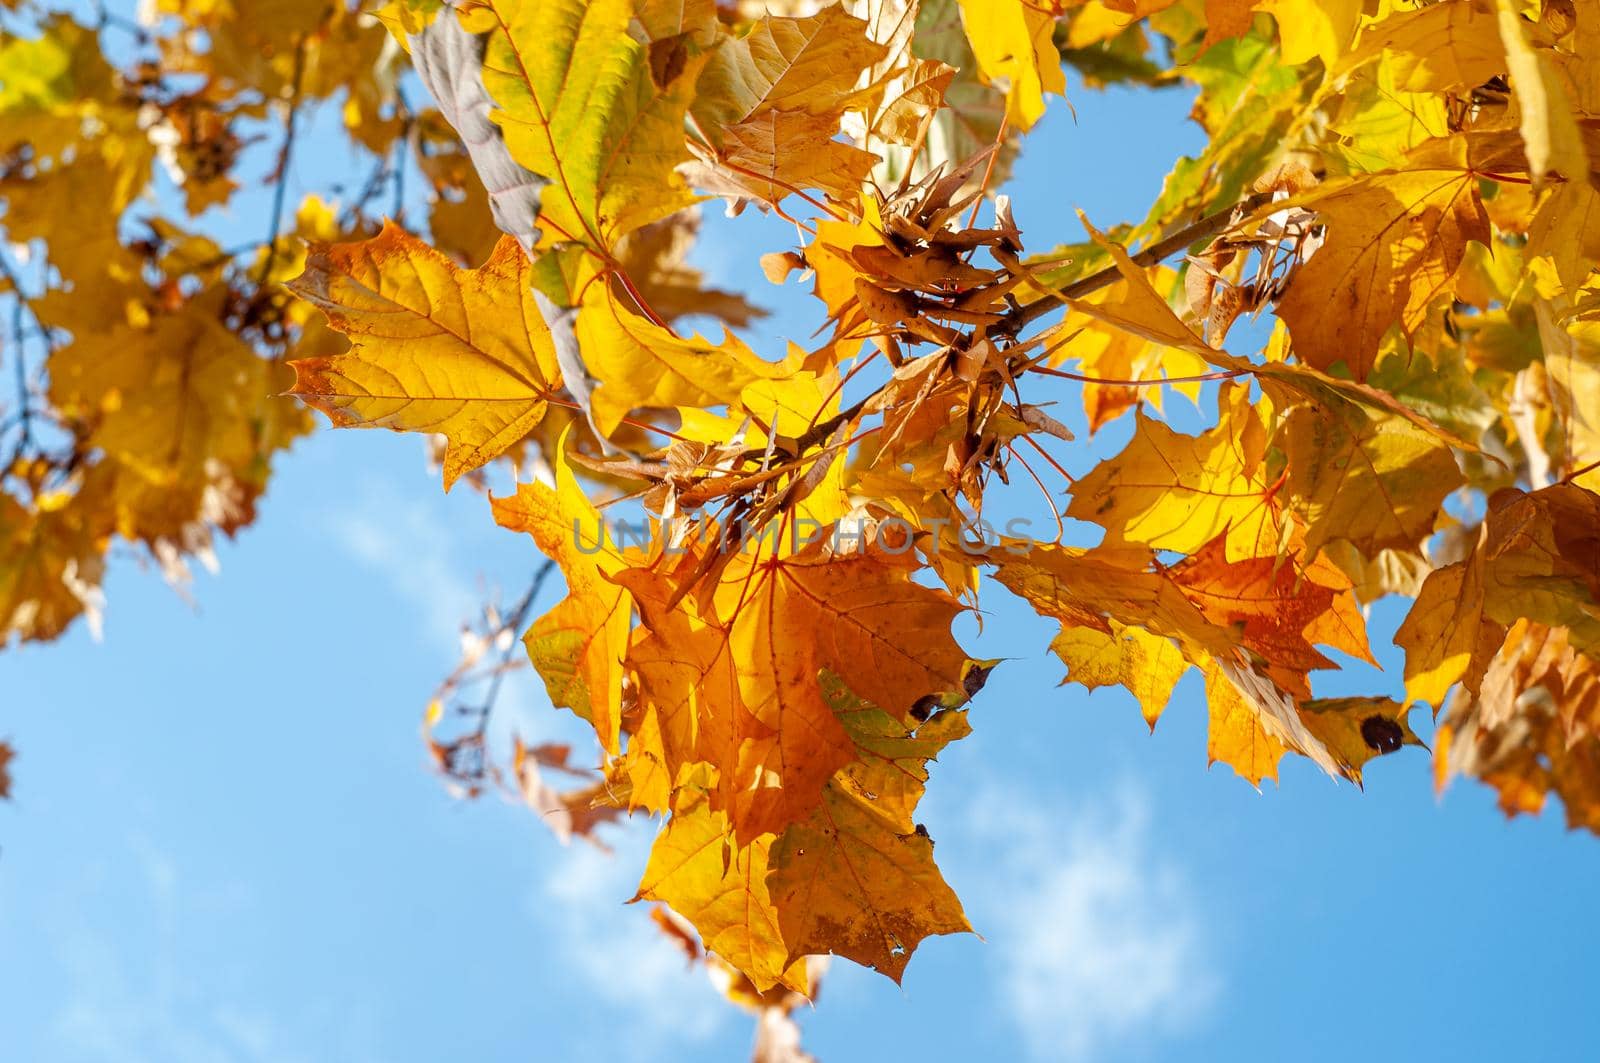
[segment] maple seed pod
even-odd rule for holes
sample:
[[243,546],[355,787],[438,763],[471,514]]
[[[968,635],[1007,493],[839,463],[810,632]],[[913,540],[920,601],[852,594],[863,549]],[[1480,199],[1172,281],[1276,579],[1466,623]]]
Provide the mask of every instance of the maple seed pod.
[[1387,754],[1398,750],[1403,743],[1404,736],[1401,727],[1393,720],[1380,715],[1372,715],[1363,720],[1360,730],[1363,739],[1368,746],[1379,754]]

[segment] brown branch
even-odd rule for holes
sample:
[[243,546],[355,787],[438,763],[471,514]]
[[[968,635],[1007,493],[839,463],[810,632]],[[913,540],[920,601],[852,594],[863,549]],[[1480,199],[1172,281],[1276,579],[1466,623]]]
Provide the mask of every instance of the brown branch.
[[[1272,193],[1254,193],[1235,204],[1201,219],[1132,256],[1133,264],[1142,267],[1153,266],[1199,241],[1216,236],[1230,227],[1235,218],[1249,214],[1271,201]],[[1007,315],[1006,328],[1014,335],[1036,320],[1063,306],[1066,300],[1081,299],[1110,285],[1120,278],[1120,272],[1114,264],[1053,292],[1051,296],[1019,308]]]
[[301,36],[295,49],[291,93],[285,127],[285,134],[274,172],[276,182],[273,199],[271,224],[267,241],[267,252],[255,280],[258,287],[265,285],[277,258],[278,244],[282,231],[289,168],[292,158],[302,94],[309,34]]
[[[19,437],[7,464],[8,468],[15,465],[17,460],[32,447],[32,425],[33,415],[27,367],[25,314],[32,314],[31,304],[24,291],[20,278],[4,255],[0,253],[0,276],[8,281],[15,301],[12,308],[12,342],[15,359],[15,383],[17,394],[16,424],[19,430]],[[48,330],[40,327],[47,349],[51,346]]]

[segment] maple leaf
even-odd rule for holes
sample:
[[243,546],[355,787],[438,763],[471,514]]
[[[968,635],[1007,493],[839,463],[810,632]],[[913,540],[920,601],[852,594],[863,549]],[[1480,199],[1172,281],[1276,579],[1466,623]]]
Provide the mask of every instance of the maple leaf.
[[1438,733],[1435,766],[1437,783],[1441,789],[1454,774],[1476,776],[1499,791],[1502,809],[1509,815],[1540,812],[1549,793],[1556,793],[1566,806],[1568,825],[1600,830],[1600,678],[1594,656],[1575,650],[1565,631],[1520,619],[1508,629],[1504,643],[1486,666],[1478,689],[1458,688],[1445,709]]
[[1283,516],[1274,478],[1270,478],[1265,463],[1266,434],[1257,412],[1243,401],[1227,406],[1223,422],[1199,436],[1183,436],[1162,423],[1141,415],[1136,421],[1134,437],[1122,452],[1077,480],[1066,515],[1099,524],[1106,529],[1108,544],[1140,543],[1190,554],[1226,531],[1230,559],[1275,552],[1282,535]]
[[970,731],[963,711],[939,711],[913,729],[871,705],[863,703],[838,684],[830,688],[831,702],[863,756],[829,781],[818,809],[807,819],[789,826],[771,848],[768,887],[792,955],[833,952],[877,970],[899,982],[912,953],[926,936],[971,931],[960,904],[933,862],[933,841],[910,817],[923,792],[929,759]]
[[[469,29],[491,33],[482,68],[484,84],[501,108],[494,116],[517,163],[551,182],[542,193],[539,223],[561,240],[574,241],[607,255],[622,236],[690,205],[694,199],[676,167],[690,157],[682,128],[706,54],[696,52],[693,31],[640,42],[628,32],[636,8],[631,0],[495,0],[471,9],[464,20]],[[658,32],[672,27],[653,22]]]
[[759,377],[780,371],[761,360],[731,332],[718,345],[697,337],[686,340],[625,305],[608,284],[592,284],[584,296],[575,331],[586,365],[602,382],[593,394],[593,412],[598,430],[610,436],[628,413],[640,407],[702,406],[737,402],[744,388]]
[[495,520],[505,528],[529,533],[543,553],[558,561],[567,580],[568,596],[529,628],[523,639],[532,662],[545,680],[552,703],[569,708],[592,723],[605,751],[619,753],[623,670],[633,605],[624,588],[608,578],[627,566],[631,560],[608,539],[598,512],[584,495],[565,460],[565,437],[556,454],[554,488],[536,483],[519,485],[515,495],[492,499]]
[[1260,660],[1278,687],[1302,699],[1310,696],[1308,672],[1334,663],[1312,646],[1313,640],[1326,643],[1357,658],[1371,661],[1361,615],[1347,594],[1345,577],[1327,565],[1303,570],[1295,558],[1260,557],[1228,562],[1222,536],[1171,568],[1171,577],[1211,623],[1232,633],[1244,649]]
[[949,632],[960,607],[947,593],[911,582],[913,566],[904,556],[878,551],[839,557],[826,556],[819,541],[796,555],[751,561],[748,568],[718,594],[732,656],[738,663],[739,693],[751,716],[770,732],[769,737],[743,742],[737,776],[747,788],[738,795],[733,818],[742,835],[779,830],[816,807],[823,784],[852,757],[848,736],[825,699],[818,679],[823,668],[836,674],[851,690],[899,720],[907,720],[924,699],[963,692],[968,659]]
[[1391,699],[1369,697],[1304,700],[1299,706],[1302,721],[1330,750],[1345,776],[1360,785],[1364,765],[1374,757],[1396,752],[1404,745],[1423,746],[1422,741],[1410,727],[1408,707]]
[[[1308,671],[1333,664],[1312,645],[1326,644],[1368,661],[1364,625],[1344,575],[1324,560],[1305,567],[1295,559],[1257,558],[1228,562],[1220,536],[1199,553],[1169,569],[1147,551],[1104,547],[1090,551],[1042,546],[997,562],[996,578],[1044,614],[1062,621],[1063,631],[1053,645],[1070,667],[1068,678],[1098,685],[1122,684],[1137,698],[1146,721],[1153,727],[1172,689],[1191,663],[1206,673],[1212,728],[1211,759],[1228,762],[1253,784],[1273,774],[1278,759],[1288,749],[1304,754],[1332,775],[1349,774],[1303,719],[1298,702],[1309,694]],[[1129,640],[1128,628],[1142,633]]]
[[837,200],[854,200],[877,155],[835,140],[846,110],[863,105],[869,94],[857,86],[864,72],[883,59],[887,49],[867,35],[867,24],[838,6],[828,6],[816,14],[801,18],[770,17],[760,20],[747,36],[727,40],[714,52],[699,84],[692,113],[697,126],[711,139],[702,152],[703,163],[688,169],[693,183],[736,200],[747,196],[773,205],[793,191],[816,187]]
[[28,508],[7,494],[0,494],[0,556],[6,560],[0,567],[0,647],[9,642],[14,634],[25,640],[55,638],[78,616],[97,607],[105,543],[111,531],[110,515],[95,495],[96,485],[69,498],[47,498],[46,504]]
[[1506,53],[1496,12],[1496,0],[1459,0],[1395,13],[1369,27],[1361,36],[1360,44],[1343,62],[1348,68],[1383,56],[1389,62],[1398,89],[1411,92],[1468,91],[1505,72]]
[[1284,62],[1291,64],[1302,64],[1314,57],[1321,59],[1325,67],[1334,68],[1349,46],[1359,23],[1363,5],[1361,0],[1260,0],[1258,8],[1272,13],[1278,24]]
[[1330,538],[1345,540],[1367,557],[1389,548],[1416,548],[1433,530],[1444,499],[1464,481],[1452,452],[1440,440],[1398,416],[1385,416],[1352,404],[1300,405],[1291,412],[1281,432],[1289,470],[1288,490],[1301,501],[1305,518],[1306,553],[1314,556]]
[[[686,610],[667,607],[674,593],[671,579],[651,569],[631,569],[615,576],[634,596],[645,618],[628,653],[627,664],[638,676],[637,720],[631,721],[628,754],[637,802],[657,811],[668,810],[674,783],[696,764],[704,763],[717,768],[717,782],[710,799],[714,808],[727,813],[736,810],[741,792],[763,780],[740,773],[741,750],[745,742],[770,743],[775,731],[748,709],[740,689],[738,664],[731,651],[728,628],[715,620],[702,620]],[[812,738],[797,727],[789,736],[798,745]],[[841,758],[846,754],[832,742],[821,755]],[[662,784],[651,790],[639,785],[658,773]],[[781,781],[798,787],[798,776]]]
[[1214,665],[1205,672],[1208,713],[1207,755],[1209,764],[1224,763],[1253,786],[1259,787],[1264,779],[1277,779],[1278,764],[1287,750],[1287,746],[1263,727],[1258,707],[1245,697],[1239,688],[1219,666]]
[[1169,304],[1154,288],[1148,272],[1137,265],[1121,245],[1109,239],[1080,215],[1080,220],[1095,243],[1106,252],[1124,283],[1112,295],[1094,300],[1071,300],[1070,305],[1078,312],[1153,343],[1210,357],[1216,351],[1178,317]]
[[120,532],[130,538],[178,541],[203,537],[202,523],[232,531],[250,521],[267,461],[306,427],[303,412],[287,407],[275,393],[281,388],[278,371],[225,328],[221,319],[222,289],[209,289],[182,305],[176,312],[158,315],[141,327],[126,323],[101,331],[92,331],[52,354],[50,396],[59,408],[87,426],[86,442],[116,462],[110,498]]
[[1030,603],[1039,613],[1061,620],[1065,628],[1085,627],[1113,636],[1117,625],[1141,628],[1153,635],[1175,639],[1187,659],[1194,661],[1227,654],[1234,645],[1233,639],[1210,622],[1158,563],[1152,551],[1135,547],[1084,549],[1038,544],[994,559],[996,580]]
[[1490,242],[1489,221],[1480,200],[1477,175],[1468,169],[1420,168],[1330,182],[1297,200],[1304,208],[1316,211],[1327,226],[1327,241],[1298,268],[1286,294],[1278,302],[1278,314],[1289,326],[1296,355],[1321,370],[1343,361],[1358,381],[1366,378],[1375,363],[1383,336],[1396,322],[1408,333],[1417,329],[1433,301],[1443,294],[1462,260],[1468,241]]
[[783,985],[805,995],[809,990],[804,961],[791,962],[768,886],[770,835],[735,845],[727,818],[701,799],[676,810],[656,840],[634,900],[660,900],[694,925],[706,947],[752,980],[758,991]]
[[1190,669],[1190,663],[1171,640],[1153,635],[1141,628],[1124,625],[1113,621],[1108,632],[1087,626],[1064,627],[1049,646],[1069,668],[1064,682],[1077,682],[1089,689],[1120,685],[1129,690],[1140,704],[1142,715],[1153,730],[1180,679]]
[[1411,610],[1395,635],[1395,642],[1406,651],[1405,677],[1408,697],[1440,707],[1450,686],[1462,681],[1469,690],[1479,689],[1486,668],[1504,643],[1508,627],[1522,620],[1566,629],[1572,647],[1585,653],[1600,652],[1600,519],[1600,497],[1576,485],[1562,484],[1529,493],[1506,489],[1492,498],[1480,540],[1467,558],[1433,572],[1424,583]]
[[1045,108],[1044,93],[1065,94],[1065,77],[1052,41],[1054,20],[1047,10],[1019,0],[959,0],[961,19],[978,65],[986,81],[1002,81],[1007,87],[1007,117],[1014,126],[1025,131],[1041,117]]
[[352,339],[351,353],[296,360],[294,393],[329,416],[335,425],[440,433],[448,439],[443,475],[447,489],[458,477],[496,458],[526,437],[545,415],[549,398],[560,389],[560,373],[548,327],[533,297],[528,262],[513,239],[502,237],[489,261],[477,270],[461,270],[440,253],[391,223],[376,237],[363,243],[314,247],[307,258],[306,271],[289,287],[324,310],[332,326]]

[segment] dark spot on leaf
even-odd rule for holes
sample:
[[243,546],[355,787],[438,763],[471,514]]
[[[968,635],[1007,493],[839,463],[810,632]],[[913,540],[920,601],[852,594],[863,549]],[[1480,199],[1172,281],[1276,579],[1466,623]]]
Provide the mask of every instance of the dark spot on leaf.
[[970,699],[978,694],[985,685],[988,677],[993,669],[993,665],[982,667],[974,667],[968,670],[963,679],[963,687],[966,697]]
[[1400,748],[1403,743],[1404,735],[1400,725],[1390,718],[1379,715],[1372,715],[1363,720],[1360,729],[1362,737],[1368,747],[1380,754],[1392,753]]
[[651,42],[647,52],[652,82],[658,88],[664,89],[682,73],[686,66],[688,57],[686,35],[682,34]]
[[935,695],[925,695],[913,703],[909,712],[910,717],[920,723],[927,721],[939,706],[939,698]]

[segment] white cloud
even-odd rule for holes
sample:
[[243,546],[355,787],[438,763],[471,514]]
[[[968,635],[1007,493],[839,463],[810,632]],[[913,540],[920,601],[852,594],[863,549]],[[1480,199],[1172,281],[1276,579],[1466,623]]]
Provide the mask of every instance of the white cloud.
[[1221,979],[1213,967],[1192,890],[1179,870],[1150,850],[1148,804],[1140,792],[1124,787],[1109,803],[1069,813],[1044,812],[1038,802],[1014,793],[991,794],[976,804],[972,836],[993,847],[1002,872],[966,877],[999,887],[970,898],[978,926],[988,939],[1002,1004],[1020,1029],[1032,1053],[1041,1058],[1085,1060],[1186,1032],[1206,1017],[1217,998]]
[[[682,1058],[682,1045],[705,1041],[740,1014],[721,997],[701,967],[690,967],[681,951],[650,921],[645,904],[626,908],[646,861],[654,827],[641,820],[606,836],[616,852],[609,854],[579,840],[553,856],[531,899],[530,910],[548,941],[552,969],[574,974],[617,1020],[596,1031],[595,1054],[637,1060]],[[424,634],[453,646],[462,621],[482,606],[479,587],[458,537],[424,505],[386,494],[332,520],[333,537],[353,559],[388,579],[396,594],[424,612],[431,627]],[[536,676],[528,670],[510,673],[496,701],[494,740],[514,732],[529,741],[551,740],[574,742],[577,761],[582,762],[593,734],[568,713],[553,711]],[[560,597],[553,580],[541,597],[539,612]]]
[[387,578],[397,595],[414,605],[427,619],[429,635],[448,645],[455,643],[462,623],[471,618],[482,603],[474,593],[474,580],[457,569],[455,536],[425,503],[387,492],[376,492],[355,509],[331,516],[329,529],[340,546],[359,563]]
[[562,952],[561,968],[572,971],[618,1020],[597,1035],[596,1055],[635,1060],[684,1058],[683,1044],[707,1041],[739,1014],[715,989],[702,966],[690,966],[681,950],[656,927],[645,904],[627,906],[647,857],[654,825],[641,820],[609,833],[606,840],[616,851],[608,854],[582,842],[575,842],[551,862],[549,874],[538,890],[532,906]]

